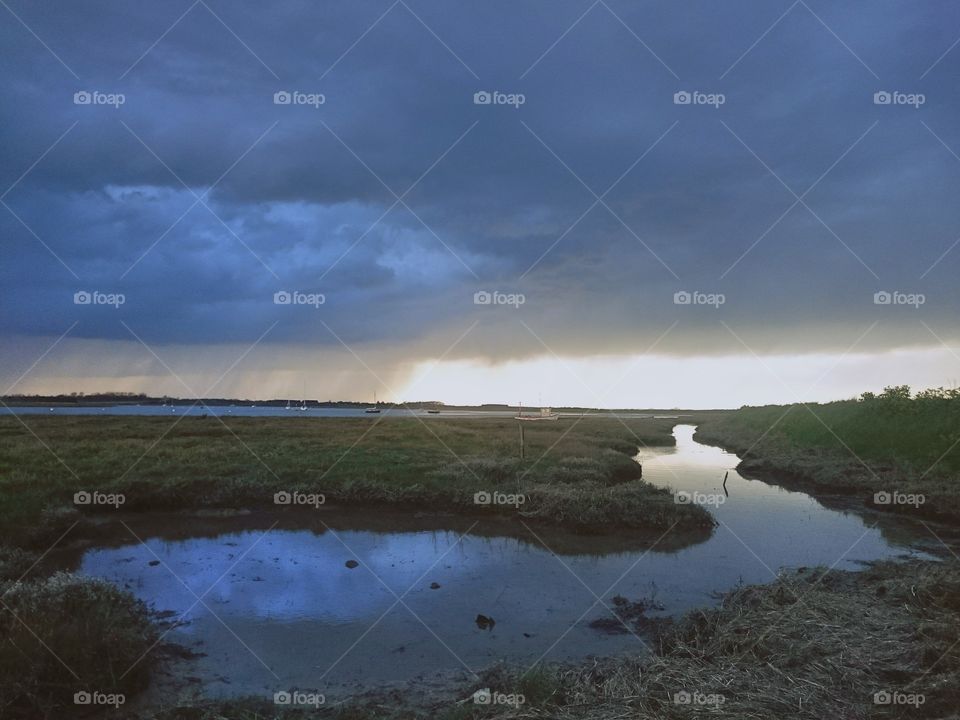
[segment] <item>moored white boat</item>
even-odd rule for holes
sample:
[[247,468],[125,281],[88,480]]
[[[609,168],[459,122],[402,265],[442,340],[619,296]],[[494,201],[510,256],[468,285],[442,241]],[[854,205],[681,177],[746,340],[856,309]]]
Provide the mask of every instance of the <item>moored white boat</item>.
[[523,415],[521,406],[518,410],[518,415],[514,418],[521,421],[555,421],[559,419],[559,414],[552,411],[552,409],[548,407],[540,407],[539,414],[533,415]]

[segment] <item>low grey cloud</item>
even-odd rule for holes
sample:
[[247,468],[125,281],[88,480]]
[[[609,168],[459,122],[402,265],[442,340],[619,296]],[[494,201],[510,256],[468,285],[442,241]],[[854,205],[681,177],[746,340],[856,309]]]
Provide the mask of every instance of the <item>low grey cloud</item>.
[[[955,189],[960,180],[957,79],[960,50],[948,52],[960,31],[960,9],[951,3],[827,2],[557,2],[549,4],[419,2],[254,4],[206,1],[137,6],[107,1],[68,5],[11,1],[0,31],[5,101],[0,110],[1,209],[0,330],[5,338],[56,337],[77,321],[70,335],[88,341],[131,341],[131,328],[147,343],[188,347],[250,343],[272,326],[267,344],[391,349],[391,363],[438,355],[469,326],[476,328],[450,354],[496,362],[551,352],[565,356],[642,353],[666,328],[677,325],[657,351],[689,356],[746,351],[728,328],[757,353],[843,351],[875,321],[863,348],[879,350],[936,344],[922,321],[953,340],[960,222]],[[477,306],[474,292],[523,293],[520,308]],[[75,292],[123,293],[122,306],[77,306]],[[923,307],[876,304],[875,292],[923,294]],[[323,294],[322,306],[275,304],[279,291]],[[722,306],[676,304],[677,292],[724,295]],[[80,91],[123,94],[121,105],[74,103]],[[522,94],[523,103],[475,104],[476,92]],[[324,96],[277,105],[275,92]]]

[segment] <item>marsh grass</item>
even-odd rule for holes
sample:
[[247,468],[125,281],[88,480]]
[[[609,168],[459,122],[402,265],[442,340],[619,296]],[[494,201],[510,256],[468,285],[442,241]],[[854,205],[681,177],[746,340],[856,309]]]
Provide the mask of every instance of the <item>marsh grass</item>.
[[154,658],[147,653],[158,637],[158,632],[144,604],[136,600],[128,593],[106,582],[62,573],[37,581],[0,583],[0,639],[0,718],[73,717],[82,709],[74,705],[74,694],[82,690],[131,696],[145,687]]
[[[960,519],[960,490],[957,479],[960,469],[960,391],[939,389],[912,394],[907,386],[892,387],[877,395],[867,393],[857,400],[782,406],[745,407],[731,413],[714,416],[699,427],[696,436],[699,441],[720,444],[741,455],[743,471],[779,471],[816,486],[822,491],[856,494],[879,509],[953,520]],[[925,502],[919,507],[908,505],[874,505],[874,492],[897,492],[924,495]]]
[[[674,505],[668,493],[640,481],[641,467],[630,458],[643,445],[673,445],[672,420],[617,420],[613,418],[570,419],[552,423],[532,423],[525,427],[525,461],[520,461],[518,424],[510,419],[454,419],[426,420],[387,418],[228,418],[222,423],[214,418],[25,417],[29,430],[12,418],[0,419],[0,505],[5,537],[36,535],[39,542],[71,520],[73,493],[82,490],[124,494],[124,511],[270,506],[276,491],[323,493],[329,502],[398,504],[433,510],[473,511],[477,491],[523,492],[528,498],[520,510],[528,518],[566,523],[578,530],[603,522],[626,527],[666,528],[676,520],[681,526],[710,526],[709,515],[697,507]],[[85,507],[81,514],[113,512],[106,508]],[[516,512],[516,508],[492,508],[494,512]]]
[[[953,646],[960,637],[960,565],[919,562],[908,566],[886,561],[860,573],[804,569],[781,576],[773,585],[741,587],[726,596],[721,608],[691,612],[661,638],[658,654],[648,661],[601,663],[558,671],[568,692],[553,717],[614,718],[630,708],[635,717],[672,718],[704,713],[734,717],[847,718],[894,717],[906,712],[912,717],[940,717],[956,708],[960,695],[960,648]],[[873,693],[885,691],[924,694],[925,702],[918,708],[874,705]],[[682,691],[724,696],[723,704],[715,708],[676,704],[675,694]],[[592,708],[583,713],[584,702]],[[537,717],[534,713],[515,717]]]

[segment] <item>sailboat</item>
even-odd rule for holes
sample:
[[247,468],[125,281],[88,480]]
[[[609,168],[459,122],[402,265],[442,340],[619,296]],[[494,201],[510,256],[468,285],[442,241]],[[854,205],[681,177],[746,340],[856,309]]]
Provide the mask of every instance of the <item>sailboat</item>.
[[298,410],[302,411],[306,411],[308,409],[306,404],[305,397],[305,381],[304,381],[302,398],[301,403],[301,404],[298,409]]
[[291,410],[292,409],[290,400],[288,399],[285,409],[287,410]]
[[374,393],[375,397],[374,406],[366,408],[364,412],[368,414],[378,414],[381,412],[378,406],[376,395],[376,392]]

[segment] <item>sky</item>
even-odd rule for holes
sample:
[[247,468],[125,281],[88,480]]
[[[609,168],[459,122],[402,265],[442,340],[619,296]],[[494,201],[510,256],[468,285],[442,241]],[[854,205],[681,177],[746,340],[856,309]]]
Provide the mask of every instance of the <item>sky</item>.
[[959,379],[960,127],[960,6],[952,2],[738,0],[734,2],[571,0],[469,3],[433,0],[263,3],[189,0],[153,3],[2,0],[0,11],[0,389],[10,393],[125,391],[195,397],[427,400],[619,407],[720,407],[852,397],[888,385],[951,386]]

